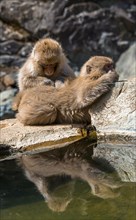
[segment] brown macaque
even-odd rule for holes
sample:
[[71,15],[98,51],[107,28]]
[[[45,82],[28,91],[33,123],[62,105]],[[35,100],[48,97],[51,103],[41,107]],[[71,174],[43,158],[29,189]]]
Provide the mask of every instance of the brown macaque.
[[63,52],[61,45],[56,41],[50,38],[46,38],[38,41],[35,45],[28,59],[27,59],[25,63],[22,67],[19,72],[18,80],[19,90],[22,91],[29,88],[44,85],[50,85],[58,87],[64,84],[64,81],[69,78],[75,78],[74,72],[72,70],[68,64],[67,58]]
[[[99,63],[99,67],[95,68],[89,72],[88,67],[88,61],[86,64],[86,73],[83,73],[81,68],[81,74],[75,79],[65,84],[65,86],[60,88],[40,86],[40,87],[29,89],[25,91],[18,95],[14,103],[15,108],[14,109],[18,108],[18,112],[17,117],[24,125],[42,125],[57,123],[62,123],[91,124],[91,118],[89,112],[93,103],[102,95],[106,93],[110,90],[114,83],[118,78],[118,76],[111,64],[113,61],[106,57],[97,56],[92,58],[96,63]],[[106,67],[111,65],[111,69]],[[105,59],[105,65],[103,64]],[[100,63],[102,59],[102,64]]]

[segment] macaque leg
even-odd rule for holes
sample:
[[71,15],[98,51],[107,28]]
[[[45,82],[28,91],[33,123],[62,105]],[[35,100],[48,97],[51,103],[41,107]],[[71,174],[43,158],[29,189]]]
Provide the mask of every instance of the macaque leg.
[[16,116],[20,122],[24,124],[25,125],[45,125],[54,123],[57,117],[57,112],[56,108],[55,108],[52,106],[45,106],[47,107],[43,109],[41,108],[40,110],[40,106],[34,111],[33,109],[32,111],[27,109],[27,105],[25,109],[22,108]]

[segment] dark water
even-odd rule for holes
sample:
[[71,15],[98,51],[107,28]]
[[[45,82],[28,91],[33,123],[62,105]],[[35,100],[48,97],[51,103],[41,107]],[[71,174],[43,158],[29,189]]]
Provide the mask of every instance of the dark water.
[[24,155],[19,158],[12,160],[7,160],[0,162],[0,220],[62,220],[60,219],[69,220],[130,220],[136,220],[136,215],[135,211],[136,203],[136,183],[123,183],[116,173],[112,168],[108,168],[108,169],[101,164],[94,161],[91,157],[93,153],[93,149],[92,146],[82,148],[78,147],[78,148],[72,146],[56,150],[30,155]]

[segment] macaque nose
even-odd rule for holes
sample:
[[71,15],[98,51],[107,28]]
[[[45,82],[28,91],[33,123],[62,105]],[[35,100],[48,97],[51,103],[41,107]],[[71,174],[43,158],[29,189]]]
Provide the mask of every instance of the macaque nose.
[[49,75],[53,75],[54,73],[54,65],[47,65],[45,68],[46,74]]

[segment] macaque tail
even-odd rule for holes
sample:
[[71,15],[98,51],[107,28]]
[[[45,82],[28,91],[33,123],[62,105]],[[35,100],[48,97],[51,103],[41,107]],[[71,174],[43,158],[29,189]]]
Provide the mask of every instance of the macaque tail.
[[22,97],[23,93],[21,92],[19,92],[15,97],[12,103],[12,110],[17,111]]

